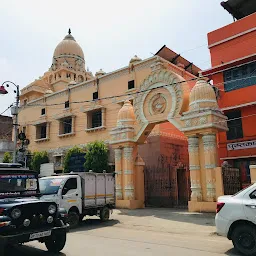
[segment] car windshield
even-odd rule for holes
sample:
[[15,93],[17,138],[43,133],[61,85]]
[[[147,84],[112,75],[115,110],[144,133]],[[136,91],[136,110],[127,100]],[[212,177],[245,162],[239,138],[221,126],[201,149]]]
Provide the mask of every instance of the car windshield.
[[40,193],[44,195],[46,195],[57,194],[60,186],[63,180],[64,179],[56,178],[41,178],[39,181],[39,185]]
[[31,194],[31,195],[36,193],[37,189],[37,179],[35,175],[31,174],[3,174],[5,175],[0,175],[0,197],[11,195]]

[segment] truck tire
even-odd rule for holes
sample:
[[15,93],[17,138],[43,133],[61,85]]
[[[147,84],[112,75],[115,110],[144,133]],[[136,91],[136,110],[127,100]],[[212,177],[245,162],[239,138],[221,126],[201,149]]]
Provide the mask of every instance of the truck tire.
[[256,228],[250,225],[244,224],[236,227],[233,232],[231,238],[234,246],[236,250],[243,254],[243,255],[250,256],[256,255]]
[[82,222],[85,216],[84,215],[80,215],[79,217],[79,221]]
[[100,210],[100,217],[101,221],[108,221],[110,216],[110,209],[106,206],[104,207]]
[[54,235],[52,235],[46,239],[45,243],[46,247],[47,248],[49,252],[55,253],[59,253],[64,247],[66,243],[66,231],[64,232],[59,232]]
[[68,219],[67,221],[70,226],[70,229],[77,227],[79,223],[79,220],[80,218],[78,213],[74,211],[70,211],[68,214]]

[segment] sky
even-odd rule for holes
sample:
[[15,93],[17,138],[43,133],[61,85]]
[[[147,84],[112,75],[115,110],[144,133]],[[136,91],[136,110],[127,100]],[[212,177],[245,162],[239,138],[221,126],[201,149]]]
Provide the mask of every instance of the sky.
[[[52,56],[55,48],[71,28],[72,34],[83,49],[87,66],[93,74],[101,68],[106,72],[110,72],[128,65],[129,61],[135,54],[143,59],[151,57],[164,45],[181,55],[202,69],[210,68],[210,57],[207,45],[207,33],[217,29],[233,22],[232,16],[220,6],[221,0],[131,0],[127,1],[113,0],[95,0],[91,1],[85,0],[40,0],[9,0],[1,1],[0,18],[0,84],[9,79],[19,85],[21,89],[42,75],[48,70],[52,62]],[[0,115],[15,99],[15,95],[10,86],[8,95],[0,95]],[[10,115],[10,109],[3,114]]]

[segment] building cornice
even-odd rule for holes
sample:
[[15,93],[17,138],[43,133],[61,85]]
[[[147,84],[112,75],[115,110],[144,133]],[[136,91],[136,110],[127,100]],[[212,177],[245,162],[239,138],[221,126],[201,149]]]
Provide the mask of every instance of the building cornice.
[[247,64],[256,60],[256,53],[250,55],[240,58],[230,61],[220,65],[215,66],[209,69],[202,71],[202,75],[205,76],[207,76],[219,73],[234,67],[237,67],[242,65]]
[[[71,91],[75,91],[81,89],[86,86],[86,87],[93,86],[96,78],[93,78],[93,79],[74,85],[60,91],[52,93],[51,95],[47,95],[47,96],[36,99],[27,103],[27,106],[34,104],[43,99],[53,98],[57,96],[60,96],[69,90]],[[108,73],[104,75],[99,77],[99,81],[103,82],[107,80],[116,78],[122,75],[130,73],[129,72],[129,65],[125,67]],[[137,71],[151,65],[153,61],[159,58],[163,59],[162,58],[158,56],[154,56],[137,63],[134,64],[134,70]]]
[[221,44],[234,39],[247,34],[252,32],[256,31],[256,27],[254,27],[252,28],[237,34],[224,39],[209,45],[208,47],[209,49],[213,47]]
[[235,109],[249,106],[254,105],[256,105],[256,101],[252,102],[250,102],[238,105],[228,107],[222,108],[220,109],[223,111],[225,111]]

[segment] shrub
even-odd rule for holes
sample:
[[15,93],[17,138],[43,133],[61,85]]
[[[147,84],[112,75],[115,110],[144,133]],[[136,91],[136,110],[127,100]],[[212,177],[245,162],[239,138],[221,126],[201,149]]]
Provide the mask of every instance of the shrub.
[[96,142],[89,143],[86,147],[86,154],[85,158],[86,160],[84,165],[86,170],[87,171],[91,170],[94,172],[103,172],[103,170],[109,171],[108,160],[108,148],[106,144],[102,141],[94,141]]
[[3,158],[3,163],[11,163],[12,161],[12,156],[10,152],[5,152]]
[[43,152],[34,152],[33,157],[32,155],[31,166],[33,170],[38,172],[39,174],[40,172],[40,165],[45,163],[49,163],[48,153],[45,151],[41,151]]

